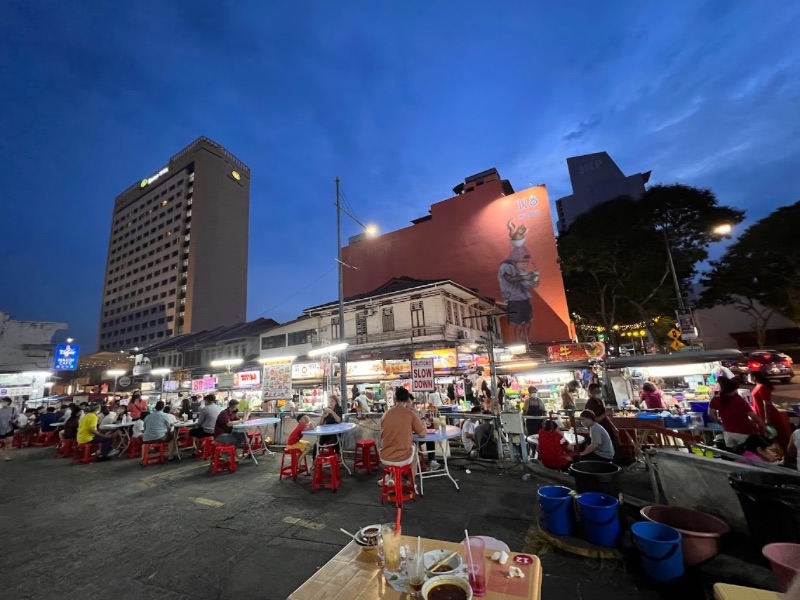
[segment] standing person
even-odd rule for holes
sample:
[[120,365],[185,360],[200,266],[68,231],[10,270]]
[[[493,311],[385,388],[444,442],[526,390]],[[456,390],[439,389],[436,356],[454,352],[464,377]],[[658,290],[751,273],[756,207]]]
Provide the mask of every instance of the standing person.
[[357,384],[354,384],[351,391],[352,397],[352,401],[355,402],[356,398],[360,395],[360,391]]
[[369,401],[367,396],[365,392],[360,392],[358,396],[355,399],[356,408],[356,412],[360,411],[363,415],[370,412]]
[[438,409],[440,407],[443,405],[443,395],[439,389],[435,387],[434,391],[428,394],[428,403],[431,404]]
[[140,393],[134,393],[131,397],[128,407],[129,413],[133,421],[140,420],[142,412],[148,410],[148,404],[141,397]]
[[450,404],[454,404],[456,400],[456,390],[453,382],[452,382],[447,386],[447,390],[446,394]]
[[504,407],[505,395],[507,384],[505,378],[499,378],[498,385],[498,393],[497,397],[500,410],[502,411]]
[[756,414],[764,421],[767,426],[774,429],[776,440],[782,451],[786,452],[792,432],[787,421],[783,417],[772,401],[772,393],[774,386],[761,371],[756,371],[750,375],[757,385],[752,392],[753,401]]
[[416,475],[416,446],[413,442],[413,433],[422,438],[426,438],[426,429],[418,415],[410,404],[411,397],[407,389],[398,386],[395,391],[395,405],[385,413],[381,419],[381,437],[380,458],[383,464],[390,466],[403,466],[410,465],[412,470],[412,482]]
[[5,461],[12,460],[10,455],[14,433],[16,425],[17,415],[16,408],[12,406],[12,398],[5,396],[0,399],[0,440],[3,444],[2,449]]
[[[523,415],[529,417],[546,417],[546,410],[538,394],[538,389],[534,386],[529,386],[528,391],[529,396],[525,401],[523,405]],[[541,429],[544,419],[525,419],[527,436],[537,435]]]
[[463,386],[465,400],[473,406],[480,406],[480,401],[476,397],[474,387],[471,379],[464,375],[462,384]]
[[766,426],[763,420],[755,413],[747,402],[737,392],[737,383],[726,377],[720,376],[717,381],[720,388],[719,392],[712,399],[709,405],[708,414],[711,419],[721,425],[726,446],[732,449],[744,443],[749,436],[761,430],[766,430]]
[[78,444],[94,443],[100,445],[101,449],[97,460],[105,460],[111,456],[118,454],[119,452],[111,449],[113,439],[111,435],[107,435],[100,432],[98,428],[99,415],[101,414],[101,405],[98,403],[90,406],[86,414],[81,417],[78,426],[78,430],[76,439]]
[[577,380],[573,380],[566,384],[561,394],[562,402],[562,408],[571,415],[575,412],[576,408],[575,400],[574,396],[577,395],[580,385]]
[[645,408],[650,409],[655,409],[666,410],[666,406],[661,392],[653,383],[648,381],[643,384],[640,394],[640,399]]
[[484,409],[487,406],[491,406],[492,402],[492,394],[487,381],[482,379],[481,381],[480,394],[481,404],[484,405]]
[[608,462],[612,461],[615,453],[612,441],[608,433],[596,420],[595,414],[590,410],[584,410],[580,415],[583,426],[589,430],[590,438],[590,443],[584,450],[580,452],[580,457],[584,460],[594,460]]
[[163,401],[159,400],[155,406],[155,410],[144,419],[144,430],[142,438],[143,443],[163,443],[167,444],[168,452],[168,460],[173,460],[173,446],[171,443],[174,437],[174,417],[164,411],[165,405]]

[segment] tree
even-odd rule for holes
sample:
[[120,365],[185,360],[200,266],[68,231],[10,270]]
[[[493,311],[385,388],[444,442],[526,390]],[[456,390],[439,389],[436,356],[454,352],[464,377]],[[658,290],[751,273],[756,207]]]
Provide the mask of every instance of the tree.
[[638,201],[628,197],[619,197],[604,203],[578,217],[558,239],[560,261],[565,280],[570,308],[588,323],[602,326],[609,330],[616,324],[634,321],[649,321],[655,316],[674,313],[677,303],[671,279],[665,236],[669,242],[677,275],[685,291],[697,275],[697,264],[708,258],[708,247],[714,240],[713,228],[722,223],[734,225],[743,219],[743,211],[720,205],[711,191],[676,184],[653,186]]
[[752,318],[759,348],[763,348],[766,341],[766,327],[772,315],[777,312],[796,322],[800,322],[800,247],[796,241],[800,223],[800,201],[792,205],[782,207],[751,226],[730,246],[719,260],[711,262],[711,269],[703,278],[701,282],[705,287],[700,299],[701,306],[710,307],[716,304],[732,305]]

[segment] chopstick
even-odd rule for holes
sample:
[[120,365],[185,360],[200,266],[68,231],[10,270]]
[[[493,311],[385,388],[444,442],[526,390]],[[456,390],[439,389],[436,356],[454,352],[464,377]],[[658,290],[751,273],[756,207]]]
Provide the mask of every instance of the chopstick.
[[457,552],[451,552],[451,553],[438,561],[431,566],[428,570],[432,572],[438,567],[444,564],[458,554]]

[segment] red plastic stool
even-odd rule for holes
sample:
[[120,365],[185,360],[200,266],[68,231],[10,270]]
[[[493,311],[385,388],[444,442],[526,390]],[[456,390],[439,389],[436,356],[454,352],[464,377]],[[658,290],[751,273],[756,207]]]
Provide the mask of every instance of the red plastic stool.
[[[142,442],[142,455],[141,466],[143,467],[152,464],[164,463],[166,459],[165,455],[167,444],[162,442]],[[151,454],[151,450],[156,450],[156,454]]]
[[141,456],[142,450],[142,437],[131,437],[127,452],[127,458],[136,458]]
[[319,456],[333,456],[337,455],[336,448],[336,444],[330,444],[326,445],[319,445]]
[[57,439],[56,432],[39,432],[33,435],[31,445],[35,447],[43,447],[50,446],[55,444]]
[[56,449],[56,458],[70,458],[75,450],[76,444],[76,439],[61,439]]
[[[381,503],[383,504],[385,500],[395,502],[398,506],[402,506],[403,502],[414,499],[417,495],[415,491],[413,472],[410,465],[400,466],[391,466],[383,465],[384,471],[381,483]],[[391,477],[394,481],[393,485],[387,485],[387,476]],[[405,474],[409,483],[404,484],[402,479]]]
[[16,432],[13,437],[13,448],[21,448],[30,446],[32,441],[33,434],[23,434],[20,432]]
[[194,438],[189,433],[190,430],[187,428],[182,431],[177,441],[177,446],[180,448],[186,448],[194,446]]
[[[307,462],[307,457],[304,457],[302,464],[298,464],[298,458],[301,453],[300,449],[294,448],[296,449],[284,449],[281,462],[281,466],[279,480],[284,476],[290,477],[294,480],[296,480],[299,474],[309,474]],[[288,454],[290,458],[290,464],[285,466],[285,460]]]
[[[253,453],[260,452],[264,453],[263,442],[261,434],[258,430],[254,432],[249,432],[246,434],[249,442],[249,447],[252,449]],[[243,458],[249,454],[247,449],[247,445],[243,445],[241,452],[241,457]]]
[[380,459],[374,439],[363,439],[356,442],[353,467],[354,472],[358,469],[365,469],[370,475],[373,468],[379,469],[380,465]]
[[[213,444],[213,456],[211,466],[211,473],[214,475],[226,471],[231,473],[235,472],[237,468],[236,453],[236,445]],[[223,457],[227,454],[228,458]]]
[[194,456],[198,459],[207,460],[213,457],[213,437],[209,436],[208,437],[198,438],[196,440],[200,447],[195,450]]
[[[314,468],[311,491],[313,493],[318,489],[332,489],[335,493],[341,484],[341,476],[339,466],[339,457],[335,454],[331,455],[318,455],[314,460]],[[330,467],[330,471],[325,471],[325,466]]]
[[100,451],[100,444],[93,443],[89,443],[77,444],[77,445],[73,459],[74,464],[85,464],[94,462],[96,453]]

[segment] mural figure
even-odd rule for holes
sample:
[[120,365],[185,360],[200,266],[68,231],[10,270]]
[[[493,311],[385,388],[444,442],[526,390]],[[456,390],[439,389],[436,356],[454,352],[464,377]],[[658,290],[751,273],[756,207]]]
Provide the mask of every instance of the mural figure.
[[539,272],[535,264],[531,267],[531,255],[525,244],[527,228],[523,223],[516,227],[512,220],[507,225],[512,249],[507,259],[501,263],[498,273],[499,287],[504,300],[507,305],[509,323],[514,326],[516,340],[527,345],[530,337],[530,329],[533,318],[533,313],[531,301],[531,289],[538,287],[539,283]]

